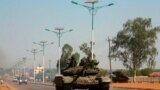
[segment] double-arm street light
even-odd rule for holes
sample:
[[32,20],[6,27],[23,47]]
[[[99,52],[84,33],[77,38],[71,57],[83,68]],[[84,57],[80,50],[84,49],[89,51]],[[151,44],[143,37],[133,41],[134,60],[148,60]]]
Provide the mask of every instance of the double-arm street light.
[[57,35],[59,43],[58,41],[58,49],[59,47],[58,53],[59,51],[58,56],[58,75],[61,75],[60,66],[60,59],[61,55],[60,57],[61,53],[61,48],[60,50],[61,46],[61,42],[60,44],[61,38],[61,36],[65,33],[73,31],[73,29],[67,30],[68,31],[64,31],[63,32],[64,28],[59,27],[55,28],[54,32],[53,30],[46,29],[44,30],[49,31],[55,33]]
[[35,65],[36,61],[35,63],[36,59],[36,54],[39,52],[41,52],[36,49],[31,49],[33,50],[25,50],[32,53],[33,55],[33,59],[34,63],[32,64],[34,64],[34,68],[33,72],[34,76],[34,83],[35,81]]
[[91,39],[92,39],[91,44],[91,57],[93,60],[93,55],[94,51],[93,53],[94,49],[93,51],[94,37],[94,17],[96,14],[98,10],[99,9],[105,7],[111,6],[115,4],[111,3],[110,4],[101,6],[95,7],[95,3],[98,3],[98,0],[88,0],[84,3],[91,3],[92,5],[93,6],[89,6],[81,4],[80,4],[74,1],[70,1],[74,4],[77,5],[84,7],[89,10],[89,12],[92,16],[91,24],[92,28]]
[[[21,75],[20,74],[19,72],[19,76],[22,76],[22,75],[25,76],[26,76],[26,62],[27,58],[25,57],[21,57],[23,58],[17,58],[21,60],[17,63],[18,67],[21,66],[19,65],[23,66],[23,70],[21,70]],[[20,72],[20,67],[19,70]]]
[[48,41],[43,40],[45,41],[40,41],[39,43],[33,42],[33,44],[36,44],[41,46],[43,53],[43,69],[44,67],[43,74],[43,84],[44,82],[44,72],[45,68],[44,63],[44,50],[47,45],[53,44],[53,42],[49,43],[46,42]]

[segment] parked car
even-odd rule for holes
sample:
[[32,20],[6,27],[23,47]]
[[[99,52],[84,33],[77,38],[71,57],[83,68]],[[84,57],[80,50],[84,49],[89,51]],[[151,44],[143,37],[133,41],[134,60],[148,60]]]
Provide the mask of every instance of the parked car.
[[23,84],[27,84],[28,82],[28,80],[24,77],[20,77],[19,80],[19,85]]
[[13,78],[12,82],[17,82],[19,80],[17,78]]

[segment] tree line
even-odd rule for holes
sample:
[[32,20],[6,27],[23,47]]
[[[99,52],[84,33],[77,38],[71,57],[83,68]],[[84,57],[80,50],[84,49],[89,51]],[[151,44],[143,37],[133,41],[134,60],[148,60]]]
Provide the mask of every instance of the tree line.
[[[156,45],[157,34],[160,30],[160,27],[153,27],[151,22],[151,18],[146,18],[138,17],[132,20],[128,20],[127,22],[123,24],[123,27],[112,40],[112,44],[110,49],[111,51],[110,56],[112,59],[113,60],[115,59],[121,61],[124,67],[125,66],[126,67],[134,78],[134,81],[136,81],[135,78],[138,72],[142,67],[143,65],[147,65],[147,68],[152,69],[150,70],[154,69],[156,63],[155,58],[158,54],[158,51],[155,45]],[[97,67],[98,63],[96,59],[96,55],[94,53],[94,57],[92,61],[91,56],[91,47],[86,43],[83,44],[79,46],[80,50],[83,52],[85,56],[80,60],[80,54],[77,52],[73,53],[73,49],[71,45],[67,44],[64,45],[62,49],[62,53],[60,61],[62,70],[67,68],[70,67],[83,66],[87,66],[92,68]]]

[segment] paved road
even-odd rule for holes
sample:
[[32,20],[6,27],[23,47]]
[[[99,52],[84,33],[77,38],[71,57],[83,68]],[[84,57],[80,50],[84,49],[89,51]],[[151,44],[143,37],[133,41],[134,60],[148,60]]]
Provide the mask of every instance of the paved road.
[[[12,83],[14,82],[10,83],[11,85],[19,90],[56,90],[54,86],[45,85],[31,84],[30,83],[26,85],[24,84],[20,85],[17,83]],[[129,89],[115,88],[110,88],[110,90],[137,90],[135,89]],[[78,90],[77,88],[76,90]],[[81,90],[82,90],[82,89],[81,88]]]
[[34,84],[30,84],[30,83],[26,85],[24,84],[20,85],[16,83],[12,83],[10,84],[19,90],[55,90],[54,86],[40,85]]
[[137,89],[129,89],[117,88],[112,88],[109,90],[139,90]]

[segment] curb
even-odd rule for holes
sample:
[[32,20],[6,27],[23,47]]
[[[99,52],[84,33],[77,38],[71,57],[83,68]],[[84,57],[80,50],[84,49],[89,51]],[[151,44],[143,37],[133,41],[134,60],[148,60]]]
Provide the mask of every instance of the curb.
[[145,90],[160,90],[160,89],[156,89],[148,88],[137,88],[125,87],[114,87],[112,88],[116,88],[127,89],[132,89]]
[[29,82],[32,84],[36,84],[49,86],[54,86],[54,84],[50,83],[45,83],[33,82]]
[[131,84],[123,83],[125,84],[121,83],[117,84],[119,83],[111,85],[113,88],[119,88],[132,89],[145,90],[160,90],[160,86],[159,88],[160,83],[155,84],[147,83],[137,83],[133,84],[135,83]]

